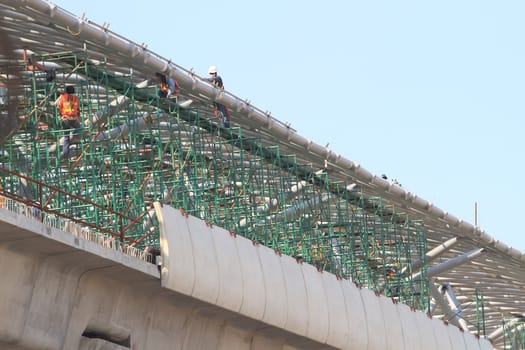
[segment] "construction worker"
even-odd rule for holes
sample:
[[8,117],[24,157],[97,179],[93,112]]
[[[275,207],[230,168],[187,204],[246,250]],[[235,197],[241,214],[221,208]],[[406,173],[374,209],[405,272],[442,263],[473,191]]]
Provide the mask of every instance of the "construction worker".
[[7,106],[8,102],[8,93],[6,84],[0,81],[0,107]]
[[70,85],[66,87],[65,94],[61,94],[57,102],[62,125],[62,129],[67,131],[64,137],[63,150],[61,157],[61,159],[65,159],[69,157],[70,145],[72,138],[77,137],[80,133],[81,124],[80,119],[80,105],[78,97],[75,94],[75,87]]
[[6,207],[5,198],[2,194],[3,194],[3,187],[1,181],[0,184],[0,208],[2,208]]
[[26,64],[27,70],[30,71],[45,71],[46,75],[46,80],[47,82],[51,82],[55,79],[56,73],[54,68],[47,69],[41,64],[37,62],[33,64],[32,61],[27,52],[27,49],[24,48],[23,55],[23,60]]
[[179,86],[177,82],[172,78],[159,72],[156,72],[155,75],[158,81],[158,91],[159,97],[164,98],[176,98],[179,94]]
[[[225,128],[230,128],[230,115],[228,109],[223,105],[217,102],[213,102],[214,108],[214,112],[215,116],[219,118],[222,126]],[[210,77],[206,81],[210,82],[214,87],[219,88],[222,92],[224,89],[222,78],[217,74],[217,68],[214,66],[209,66],[209,73]]]

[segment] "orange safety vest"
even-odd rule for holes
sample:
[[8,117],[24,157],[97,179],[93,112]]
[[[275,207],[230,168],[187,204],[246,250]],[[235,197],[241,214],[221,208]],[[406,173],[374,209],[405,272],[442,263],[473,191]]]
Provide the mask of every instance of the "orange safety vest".
[[4,202],[6,202],[5,198],[2,194],[1,192],[3,192],[3,187],[1,183],[0,184],[0,208],[6,207],[6,203]]
[[60,102],[59,107],[59,115],[68,119],[73,119],[79,116],[80,114],[79,104],[79,100],[77,96],[73,95],[65,94],[61,94]]
[[168,84],[161,83],[160,86],[160,90],[167,94],[169,90]]
[[[173,78],[171,78],[167,76],[163,76],[163,78],[159,84],[159,89],[165,93],[167,94],[170,88],[169,85],[169,80]],[[172,94],[177,95],[179,94],[180,85],[179,84],[176,80],[173,79],[174,91],[172,91]]]

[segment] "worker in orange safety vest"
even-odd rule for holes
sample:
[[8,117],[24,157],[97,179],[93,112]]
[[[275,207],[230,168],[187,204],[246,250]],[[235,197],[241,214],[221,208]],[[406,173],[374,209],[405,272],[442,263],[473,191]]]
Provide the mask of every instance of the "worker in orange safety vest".
[[69,157],[71,140],[80,134],[81,123],[80,118],[80,105],[78,97],[75,94],[75,90],[74,86],[68,85],[66,89],[65,93],[60,95],[58,102],[58,109],[62,124],[62,129],[67,131],[64,137],[63,150],[61,157],[61,159],[65,159]]

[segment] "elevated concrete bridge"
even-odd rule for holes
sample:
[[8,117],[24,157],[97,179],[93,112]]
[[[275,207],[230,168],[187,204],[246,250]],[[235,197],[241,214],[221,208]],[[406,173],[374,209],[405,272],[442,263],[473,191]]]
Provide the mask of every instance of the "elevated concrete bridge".
[[[73,224],[69,225],[70,233],[46,225],[33,216],[31,210],[22,206],[10,205],[16,212],[0,208],[0,349],[10,350],[73,349],[111,350],[134,349],[333,349],[333,347],[228,310],[213,303],[208,303],[163,287],[160,272],[156,264],[147,261],[147,255],[127,254],[112,246],[110,242],[103,242],[81,230]],[[202,288],[198,293],[207,294]],[[226,286],[229,281],[221,281]]]
[[0,348],[12,350],[63,349],[97,349],[101,350],[142,349],[288,349],[493,349],[489,342],[403,305],[327,273],[240,237],[170,207],[156,205],[162,224],[161,260],[155,259],[157,264],[150,262],[154,256],[142,252],[121,250],[114,242],[106,241],[73,223],[65,223],[66,232],[41,221],[31,208],[8,200],[8,208],[0,209],[0,267],[1,273],[0,302]]
[[[220,91],[201,78],[147,48],[43,0],[1,0],[0,5],[0,165],[2,194],[8,198],[0,210],[0,349],[405,349],[521,349],[525,316],[525,255],[473,226],[399,186],[367,171],[359,164],[297,134],[296,130],[227,91]],[[53,127],[56,111],[49,102],[64,83],[79,86],[87,124],[82,128],[91,136],[72,146],[75,159],[63,164],[57,157],[64,132]],[[180,100],[159,99],[148,81],[155,72],[167,73],[181,84]],[[233,129],[218,127],[210,107],[216,101],[230,108]],[[50,83],[37,64],[57,70],[56,80]],[[191,108],[183,107],[181,101],[191,101]]]

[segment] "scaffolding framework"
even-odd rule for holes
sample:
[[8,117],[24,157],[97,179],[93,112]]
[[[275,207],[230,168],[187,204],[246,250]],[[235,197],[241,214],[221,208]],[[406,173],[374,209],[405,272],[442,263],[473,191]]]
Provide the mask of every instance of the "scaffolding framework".
[[[5,195],[36,207],[47,218],[58,216],[69,218],[90,228],[119,239],[122,243],[142,249],[159,245],[158,225],[152,207],[153,202],[160,201],[288,255],[399,301],[426,312],[430,311],[430,299],[424,259],[427,248],[424,222],[411,220],[405,212],[386,204],[380,197],[366,197],[356,189],[355,184],[333,181],[325,170],[298,161],[294,154],[282,154],[280,148],[254,136],[245,136],[241,128],[223,129],[210,115],[210,106],[203,105],[182,109],[175,100],[159,99],[155,86],[136,87],[132,71],[116,73],[113,67],[82,61],[74,53],[66,52],[38,57],[39,62],[60,64],[53,82],[46,81],[45,72],[22,67],[23,98],[7,99],[1,111],[6,116],[8,103],[15,104],[20,127],[4,145],[1,153],[2,181]],[[80,137],[72,144],[70,160],[59,160],[65,131],[60,126],[57,108],[53,103],[67,84],[74,84],[80,101],[83,121]],[[411,264],[421,259],[424,263],[415,271]]]
[[503,349],[521,350],[525,349],[525,317],[522,315],[518,318],[503,320],[502,331],[503,329]]

